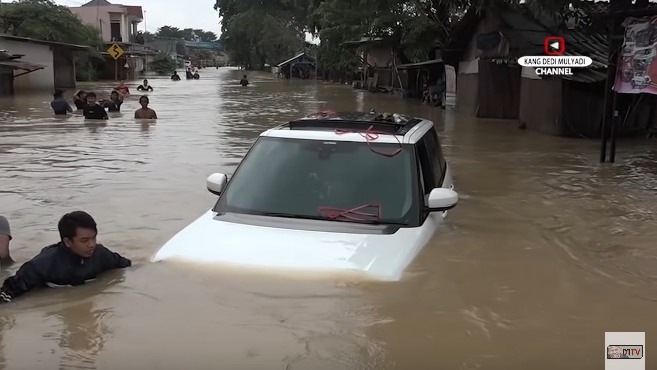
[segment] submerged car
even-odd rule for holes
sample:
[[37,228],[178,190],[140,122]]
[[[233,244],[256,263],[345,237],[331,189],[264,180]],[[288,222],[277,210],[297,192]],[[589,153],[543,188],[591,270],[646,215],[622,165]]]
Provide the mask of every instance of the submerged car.
[[202,263],[211,263],[313,272],[356,271],[376,279],[392,281],[399,280],[407,267],[430,239],[446,215],[458,203],[458,195],[453,189],[452,175],[443,154],[434,123],[428,120],[392,114],[372,113],[356,112],[321,112],[267,130],[259,136],[229,180],[226,174],[216,173],[207,178],[207,189],[219,197],[214,207],[169,240],[153,257],[154,262],[173,259]]

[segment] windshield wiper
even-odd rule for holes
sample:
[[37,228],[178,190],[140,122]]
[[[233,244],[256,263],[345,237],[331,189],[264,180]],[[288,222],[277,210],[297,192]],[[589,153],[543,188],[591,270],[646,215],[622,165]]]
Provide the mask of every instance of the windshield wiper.
[[354,223],[360,223],[376,225],[395,225],[406,226],[407,223],[397,221],[393,221],[376,219],[369,220],[365,219],[360,220],[348,219],[341,219],[332,217],[324,216],[302,215],[274,212],[260,212],[255,214],[260,216],[279,217],[283,218],[302,219],[329,221],[349,222]]

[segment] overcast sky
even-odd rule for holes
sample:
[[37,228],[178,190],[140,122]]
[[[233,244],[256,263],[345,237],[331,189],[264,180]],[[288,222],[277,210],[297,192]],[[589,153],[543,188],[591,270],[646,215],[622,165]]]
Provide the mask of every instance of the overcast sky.
[[[191,28],[202,29],[219,34],[220,30],[219,19],[217,12],[213,10],[214,0],[206,0],[194,3],[192,7],[183,1],[175,0],[108,0],[110,3],[128,5],[141,6],[144,11],[144,19],[139,26],[139,30],[144,30],[144,26],[149,31],[154,32],[160,27],[167,25],[180,28]],[[80,6],[89,1],[75,0],[55,0],[55,3],[71,7]]]

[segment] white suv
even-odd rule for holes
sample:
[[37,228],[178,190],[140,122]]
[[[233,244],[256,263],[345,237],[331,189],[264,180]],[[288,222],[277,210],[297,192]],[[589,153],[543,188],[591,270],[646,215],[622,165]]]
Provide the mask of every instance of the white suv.
[[428,120],[397,115],[366,113],[321,112],[262,132],[229,180],[225,174],[214,173],[207,180],[207,189],[220,197],[214,207],[176,235],[157,252],[152,261],[178,259],[203,263],[212,263],[292,270],[315,271],[358,271],[382,280],[397,280],[432,236],[448,211],[457,205],[458,195],[453,189],[452,178],[449,167],[443,156],[434,123]]

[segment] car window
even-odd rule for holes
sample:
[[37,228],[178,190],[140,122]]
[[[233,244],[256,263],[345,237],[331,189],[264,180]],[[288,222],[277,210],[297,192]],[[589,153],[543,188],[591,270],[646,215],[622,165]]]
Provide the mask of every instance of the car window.
[[[391,157],[380,154],[391,152],[399,148],[398,144],[310,140],[261,137],[254,145],[233,175],[224,193],[215,206],[215,212],[230,212],[256,214],[269,213],[283,213],[301,216],[323,216],[319,208],[330,207],[347,210],[369,204],[380,205],[381,219],[407,223],[417,223],[418,205],[415,201],[417,192],[417,176],[412,145],[403,145],[400,153]],[[377,212],[376,206],[362,211],[369,213]]]
[[433,127],[425,136],[424,138],[431,162],[432,174],[433,172],[436,187],[441,187],[444,177],[444,172],[446,169],[446,164],[442,152],[437,134]]
[[432,189],[436,187],[435,177],[433,175],[432,164],[429,151],[424,138],[417,143],[417,152],[420,164],[423,181],[422,180],[424,194],[426,195],[430,193]]

